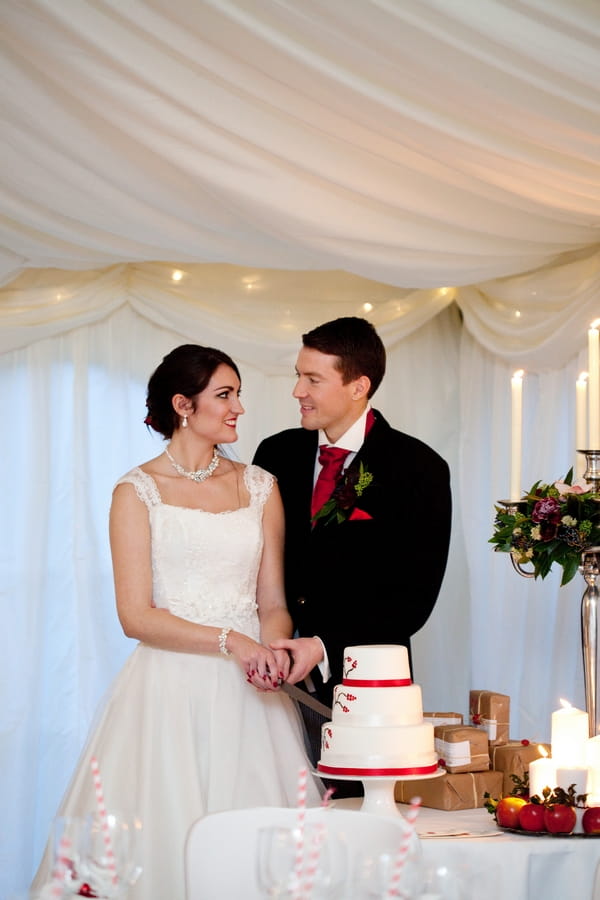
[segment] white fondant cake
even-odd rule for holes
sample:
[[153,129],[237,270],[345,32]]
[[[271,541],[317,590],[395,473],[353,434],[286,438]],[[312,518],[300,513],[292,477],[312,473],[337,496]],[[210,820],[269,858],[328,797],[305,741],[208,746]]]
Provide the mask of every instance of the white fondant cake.
[[335,686],[331,721],[322,726],[321,757],[317,769],[325,774],[354,776],[377,775],[396,777],[434,774],[437,770],[433,724],[424,722],[421,689],[411,682],[407,648],[400,645],[365,645],[345,648],[342,684]]

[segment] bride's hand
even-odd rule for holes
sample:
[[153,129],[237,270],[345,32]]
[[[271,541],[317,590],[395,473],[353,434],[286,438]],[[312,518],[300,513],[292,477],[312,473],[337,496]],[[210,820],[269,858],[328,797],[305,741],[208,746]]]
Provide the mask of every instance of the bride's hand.
[[278,661],[273,651],[241,633],[232,631],[229,635],[227,647],[246,675],[246,680],[260,690],[271,691],[279,689],[281,682],[279,674],[280,669]]
[[275,648],[271,645],[269,645],[275,656],[277,663],[277,675],[281,682],[282,683],[286,681],[289,674],[291,663],[290,655],[287,649]]

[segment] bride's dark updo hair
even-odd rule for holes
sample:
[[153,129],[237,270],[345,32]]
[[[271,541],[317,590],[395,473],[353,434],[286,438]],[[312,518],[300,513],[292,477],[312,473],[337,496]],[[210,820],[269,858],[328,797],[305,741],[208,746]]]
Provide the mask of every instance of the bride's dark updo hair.
[[179,417],[173,408],[171,400],[175,394],[181,394],[191,400],[195,409],[195,396],[205,390],[216,369],[223,364],[231,367],[241,381],[241,377],[236,363],[225,353],[217,349],[194,344],[185,344],[176,348],[166,355],[151,376],[148,383],[146,403],[147,409],[146,424],[169,440],[180,425]]

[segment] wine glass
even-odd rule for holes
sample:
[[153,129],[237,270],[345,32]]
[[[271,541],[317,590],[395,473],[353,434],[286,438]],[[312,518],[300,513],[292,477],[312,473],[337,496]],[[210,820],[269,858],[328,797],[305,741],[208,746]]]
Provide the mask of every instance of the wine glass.
[[66,894],[76,894],[81,883],[81,851],[86,822],[86,816],[68,816],[60,815],[55,817],[52,823],[50,844],[53,856],[52,875],[53,880],[60,881]]
[[135,883],[141,874],[140,853],[142,826],[139,817],[119,812],[108,812],[104,815],[91,814],[87,817],[81,847],[81,871],[83,877],[93,890],[97,897],[109,900],[124,900],[127,896],[129,887]]
[[291,828],[276,826],[263,827],[258,830],[257,845],[257,872],[258,884],[264,898],[288,898],[317,900],[344,896],[342,890],[346,873],[346,848],[338,836],[326,829],[323,823],[310,824]]
[[389,851],[359,853],[355,858],[352,900],[375,900],[394,895],[400,900],[408,900],[420,896],[422,881],[421,856],[419,851],[413,847],[407,853],[399,870],[397,853]]

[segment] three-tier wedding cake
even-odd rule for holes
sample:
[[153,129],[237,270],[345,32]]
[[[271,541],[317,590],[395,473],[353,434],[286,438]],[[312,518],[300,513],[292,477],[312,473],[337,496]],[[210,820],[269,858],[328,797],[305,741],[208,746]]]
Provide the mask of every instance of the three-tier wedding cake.
[[345,648],[342,684],[334,687],[332,718],[321,727],[321,757],[317,767],[319,772],[334,776],[386,776],[390,777],[427,776],[437,772],[437,758],[435,750],[433,725],[424,721],[421,688],[412,683],[407,648],[400,645],[359,645]]

